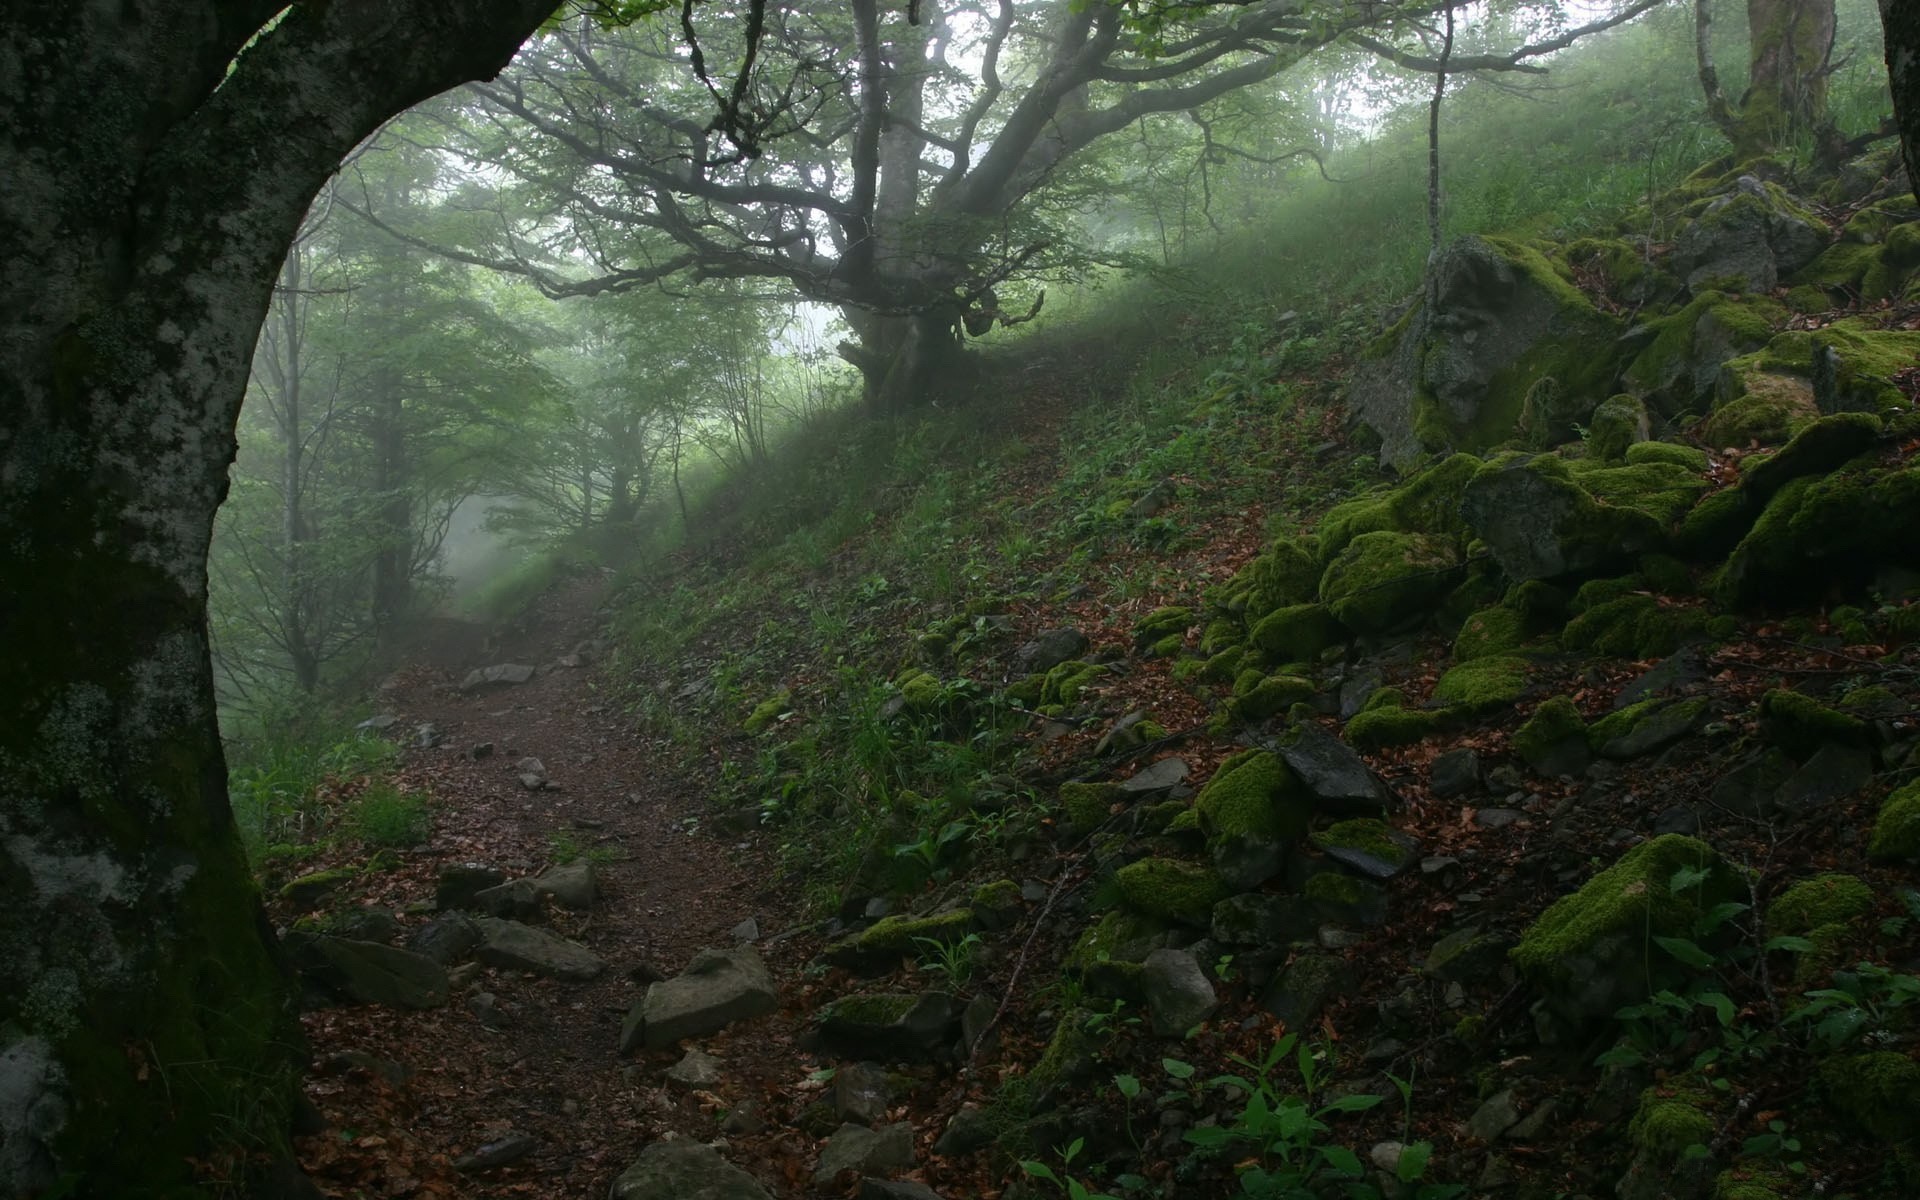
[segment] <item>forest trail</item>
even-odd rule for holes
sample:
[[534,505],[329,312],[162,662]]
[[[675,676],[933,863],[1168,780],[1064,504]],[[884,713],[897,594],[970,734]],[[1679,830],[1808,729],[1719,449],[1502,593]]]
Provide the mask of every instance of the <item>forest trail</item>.
[[[435,831],[426,845],[401,852],[395,869],[361,876],[359,902],[399,916],[398,945],[432,919],[436,879],[450,865],[481,862],[521,879],[567,859],[592,863],[600,894],[589,912],[544,905],[544,927],[591,950],[606,966],[591,982],[571,982],[474,964],[455,968],[449,1003],[417,1011],[379,1005],[317,1008],[304,1016],[315,1067],[306,1089],[327,1123],[324,1131],[300,1140],[302,1162],[329,1195],[415,1197],[602,1196],[643,1145],[671,1132],[712,1138],[728,1097],[775,1091],[808,1074],[790,1050],[796,1020],[788,1009],[699,1042],[725,1062],[725,1084],[697,1090],[663,1085],[661,1071],[679,1059],[677,1049],[624,1057],[617,1052],[623,1018],[651,980],[674,974],[701,948],[734,946],[736,926],[751,919],[762,933],[756,944],[789,1001],[786,980],[816,949],[804,939],[784,940],[792,905],[769,887],[771,864],[752,835],[720,835],[703,826],[702,798],[638,735],[597,655],[606,581],[598,574],[575,577],[541,597],[526,617],[488,643],[448,622],[380,689],[381,712],[397,719],[385,732],[406,747],[400,781],[432,795]],[[760,1158],[773,1172],[811,1171],[811,1143],[786,1145],[773,1135],[761,1140]],[[535,664],[539,673],[523,684],[460,689],[469,670],[499,663]],[[455,1165],[485,1146],[513,1161],[494,1168]],[[548,782],[531,789],[519,777],[538,758]],[[273,914],[283,924],[297,915],[280,904]]]

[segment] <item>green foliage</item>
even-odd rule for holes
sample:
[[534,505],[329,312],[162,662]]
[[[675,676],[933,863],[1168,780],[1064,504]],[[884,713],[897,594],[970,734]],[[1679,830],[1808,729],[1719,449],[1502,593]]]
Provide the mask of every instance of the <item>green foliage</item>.
[[368,785],[352,803],[347,813],[346,824],[352,835],[373,846],[391,848],[408,848],[423,842],[431,830],[432,820],[424,798],[416,793],[405,791],[385,781],[378,781]]

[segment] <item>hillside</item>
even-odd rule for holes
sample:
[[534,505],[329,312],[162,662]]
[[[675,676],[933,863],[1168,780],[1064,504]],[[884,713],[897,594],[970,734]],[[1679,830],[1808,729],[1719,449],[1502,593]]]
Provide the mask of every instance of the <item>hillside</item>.
[[[434,834],[364,867],[352,842],[274,880],[316,987],[361,1000],[332,940],[401,942],[445,959],[421,1011],[324,1008],[310,1017],[326,1131],[302,1142],[304,1163],[339,1194],[663,1196],[900,1196],[1900,1196],[1912,1193],[1917,828],[1920,445],[1920,207],[1886,157],[1813,185],[1767,163],[1709,163],[1666,197],[1672,236],[1648,241],[1644,211],[1578,238],[1472,237],[1452,242],[1423,291],[1369,334],[1354,309],[1285,314],[1142,390],[1100,352],[1040,342],[997,363],[998,380],[959,412],[793,450],[792,511],[773,519],[751,494],[720,505],[707,541],[619,578],[582,567],[493,648],[455,646],[389,682],[380,709],[411,734],[398,779],[433,796]],[[500,944],[543,922],[593,962],[549,967]],[[541,667],[521,685],[467,675],[512,662]]]

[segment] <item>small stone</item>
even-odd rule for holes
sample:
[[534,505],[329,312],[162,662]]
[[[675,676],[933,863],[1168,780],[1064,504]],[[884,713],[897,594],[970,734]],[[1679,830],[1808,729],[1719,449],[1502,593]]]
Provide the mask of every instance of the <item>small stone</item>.
[[1483,1102],[1467,1122],[1468,1133],[1483,1142],[1491,1142],[1516,1125],[1521,1118],[1515,1103],[1512,1089],[1504,1089]]
[[598,881],[594,866],[585,859],[574,862],[554,865],[533,881],[534,888],[540,895],[552,897],[559,905],[573,911],[589,911],[598,897]]
[[1148,953],[1142,971],[1141,978],[1155,1034],[1165,1037],[1178,1037],[1209,1017],[1218,1008],[1218,999],[1192,951],[1161,948]]
[[462,990],[476,981],[483,969],[482,963],[474,962],[467,962],[449,969],[448,974],[449,986],[454,990]]
[[540,892],[532,879],[517,879],[476,893],[472,902],[474,907],[490,916],[515,920],[537,920],[545,913]]
[[980,1107],[968,1104],[961,1107],[949,1121],[946,1129],[934,1145],[934,1152],[946,1158],[968,1154],[990,1145],[996,1140],[997,1135],[993,1117]]
[[597,977],[604,968],[603,962],[585,948],[545,931],[512,921],[481,917],[475,921],[486,939],[475,954],[483,963],[499,968],[528,971],[553,978],[582,981]]
[[731,935],[736,944],[747,944],[759,941],[761,934],[760,928],[756,919],[750,916],[737,924],[731,931]]
[[524,684],[535,675],[535,667],[523,664],[500,664],[473,670],[463,680],[460,686],[461,692],[473,692],[492,687],[500,687]]
[[509,1016],[499,1007],[495,994],[487,992],[480,992],[468,998],[467,1005],[469,1010],[486,1028],[497,1030],[505,1028],[510,1022]]
[[1079,656],[1089,647],[1088,639],[1076,629],[1062,628],[1045,632],[1020,647],[1015,654],[1015,660],[1022,669],[1030,673],[1043,672]]
[[755,1100],[749,1098],[743,1100],[728,1111],[721,1124],[721,1132],[733,1136],[750,1135],[762,1131],[765,1127],[765,1121],[761,1118],[759,1105]]
[[362,721],[353,727],[356,731],[377,732],[382,732],[398,723],[398,718],[390,714],[378,714]]
[[1120,793],[1131,796],[1141,796],[1168,791],[1185,780],[1190,772],[1190,765],[1179,757],[1170,757],[1156,761],[1117,785]]
[[872,1062],[859,1062],[840,1067],[834,1074],[832,1100],[836,1116],[843,1122],[872,1127],[884,1119],[891,1102],[891,1091],[884,1068]]
[[1404,1152],[1404,1144],[1396,1141],[1383,1141],[1374,1145],[1369,1152],[1369,1159],[1376,1168],[1390,1175],[1397,1175],[1401,1158]]
[[1504,828],[1524,819],[1526,815],[1523,811],[1510,808],[1487,808],[1476,811],[1474,819],[1476,825],[1482,828],[1491,829]]
[[723,1064],[721,1060],[696,1048],[689,1048],[680,1061],[663,1073],[667,1080],[685,1087],[695,1089],[709,1089],[721,1081]]
[[855,1170],[862,1174],[882,1174],[910,1168],[914,1162],[911,1124],[901,1122],[872,1129],[852,1124],[843,1125],[830,1137],[823,1148],[813,1179],[817,1186],[831,1183],[843,1170]]
[[1506,1130],[1504,1136],[1509,1139],[1520,1141],[1537,1141],[1547,1129],[1556,1111],[1557,1106],[1555,1099],[1549,1098],[1538,1105],[1521,1120]]
[[474,743],[467,752],[470,759],[477,761],[490,757],[495,751],[495,744],[491,742]]
[[455,1168],[464,1173],[486,1170],[508,1165],[525,1157],[537,1147],[538,1141],[529,1134],[517,1131],[511,1131],[502,1137],[483,1145],[473,1152],[459,1157],[454,1162]]
[[436,882],[435,905],[438,910],[459,909],[468,907],[477,893],[506,882],[506,874],[497,867],[475,863],[463,863],[442,868]]
[[1429,787],[1433,797],[1440,799],[1448,799],[1474,791],[1481,786],[1481,765],[1478,755],[1470,748],[1459,748],[1438,756],[1432,764]]

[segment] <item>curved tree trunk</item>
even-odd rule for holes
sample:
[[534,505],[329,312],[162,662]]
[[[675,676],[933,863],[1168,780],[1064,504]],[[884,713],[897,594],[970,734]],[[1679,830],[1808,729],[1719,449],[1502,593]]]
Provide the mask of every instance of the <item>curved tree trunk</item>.
[[1920,7],[1907,0],[1880,0],[1885,52],[1893,102],[1910,183],[1916,199],[1920,199]]
[[851,312],[847,314],[861,342],[856,346],[842,342],[839,353],[861,371],[865,404],[874,413],[897,413],[923,407],[953,393],[975,375],[974,362],[958,338],[959,313],[945,310],[896,316]]
[[0,659],[0,1195],[192,1195],[195,1179],[229,1170],[239,1179],[250,1156],[285,1157],[285,1122],[298,1064],[291,994],[248,875],[228,806],[206,634],[206,554],[234,445],[234,425],[271,284],[309,200],[343,154],[395,111],[467,78],[493,73],[552,6],[551,0],[350,0],[286,8],[277,0],[127,0],[113,5],[11,6],[0,22],[6,69],[0,71],[0,211],[0,621],[10,648]]
[[1748,86],[1737,105],[1730,103],[1720,88],[1710,49],[1711,0],[1695,0],[1697,66],[1709,114],[1732,144],[1736,158],[1742,160],[1770,153],[1805,135],[1819,131],[1826,122],[1828,66],[1836,30],[1835,0],[1746,0],[1749,31]]

